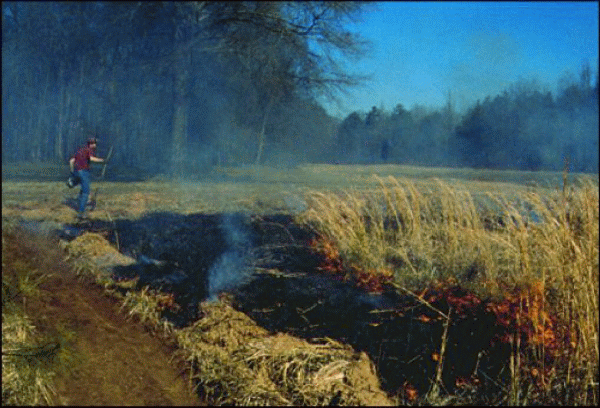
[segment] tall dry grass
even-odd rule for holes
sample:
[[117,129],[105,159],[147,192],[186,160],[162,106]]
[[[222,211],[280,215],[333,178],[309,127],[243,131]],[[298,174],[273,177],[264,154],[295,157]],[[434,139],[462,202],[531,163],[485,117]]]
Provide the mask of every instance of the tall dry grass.
[[51,405],[54,392],[52,382],[56,367],[53,363],[58,353],[55,343],[47,343],[40,346],[41,338],[39,331],[27,315],[27,300],[40,296],[39,284],[47,278],[46,274],[38,270],[30,259],[18,259],[15,255],[13,245],[8,242],[25,238],[17,234],[8,238],[8,234],[15,234],[13,224],[3,222],[2,245],[2,399],[2,405]]
[[[599,198],[597,181],[583,178],[561,190],[501,191],[475,195],[462,185],[452,186],[439,180],[433,185],[417,187],[413,182],[391,178],[378,178],[379,188],[372,191],[349,191],[343,194],[312,192],[307,195],[308,209],[299,216],[299,221],[310,224],[335,247],[346,264],[370,273],[386,275],[393,273],[395,286],[415,291],[437,280],[453,279],[483,297],[507,298],[518,292],[526,294],[527,318],[537,332],[532,337],[529,353],[536,361],[525,362],[537,368],[528,370],[530,375],[539,378],[536,394],[518,381],[520,365],[513,364],[513,385],[508,388],[508,402],[518,404],[534,399],[547,402],[585,404],[598,404],[598,313],[599,262],[598,258]],[[553,367],[547,367],[548,353],[554,357]]]
[[52,358],[57,353],[52,344],[46,347],[41,347],[36,344],[39,340],[38,332],[30,320],[22,313],[12,308],[6,312],[3,307],[2,316],[2,405],[52,405],[54,390],[52,383],[54,372],[52,365]]

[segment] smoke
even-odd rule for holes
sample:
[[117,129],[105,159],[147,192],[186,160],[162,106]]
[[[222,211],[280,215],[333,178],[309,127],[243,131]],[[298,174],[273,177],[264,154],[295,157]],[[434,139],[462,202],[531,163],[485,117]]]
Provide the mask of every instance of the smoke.
[[463,49],[453,62],[453,66],[445,80],[454,91],[458,111],[463,113],[478,99],[482,100],[489,95],[495,95],[505,88],[516,78],[511,74],[516,66],[520,66],[523,60],[523,46],[508,34],[481,30],[468,37],[459,49]]
[[307,204],[305,200],[299,196],[291,193],[286,193],[283,197],[284,202],[287,208],[290,213],[295,214],[299,214],[307,209]]
[[241,224],[241,217],[231,214],[225,214],[222,218],[220,227],[223,232],[227,246],[226,249],[211,267],[208,273],[208,283],[207,285],[209,301],[215,301],[218,294],[226,290],[230,290],[235,288],[247,281],[251,274],[249,266],[249,255],[251,248],[251,242],[247,233]]

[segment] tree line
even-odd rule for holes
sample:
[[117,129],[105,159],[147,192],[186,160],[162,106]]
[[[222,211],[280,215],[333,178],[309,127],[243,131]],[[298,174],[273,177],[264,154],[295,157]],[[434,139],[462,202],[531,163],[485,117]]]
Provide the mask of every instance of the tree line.
[[578,78],[566,73],[561,79],[556,96],[541,87],[537,81],[521,79],[496,96],[488,96],[482,101],[478,101],[461,116],[456,113],[450,93],[443,109],[429,109],[418,105],[407,111],[400,103],[390,112],[374,107],[367,113],[353,112],[344,119],[337,130],[335,143],[340,154],[338,161],[344,163],[399,163],[415,165],[527,170],[562,170],[565,162],[569,162],[569,170],[579,172],[598,172],[598,77],[592,87],[590,64],[583,64]]
[[555,96],[534,81],[521,80],[498,95],[477,102],[463,114],[457,113],[450,93],[445,107],[432,109],[417,105],[408,110],[400,103],[391,112],[375,107],[369,112],[353,112],[342,120],[330,117],[317,101],[322,97],[335,98],[338,92],[367,79],[347,74],[344,63],[363,54],[369,44],[346,27],[369,9],[364,2],[260,2],[4,2],[2,13],[2,162],[64,162],[92,134],[100,138],[100,155],[113,145],[113,163],[129,172],[149,175],[164,173],[180,176],[207,172],[212,166],[250,164],[287,165],[303,162],[354,163],[391,163],[433,166],[459,166],[530,170],[560,170],[567,159],[573,171],[598,172],[598,76],[592,86],[590,65],[583,65],[579,77],[564,77]]
[[366,43],[356,34],[346,29],[347,23],[360,17],[366,5],[358,2],[19,2],[3,4],[2,16],[3,136],[2,161],[64,161],[91,134],[98,135],[102,147],[114,146],[113,162],[129,169],[155,173],[164,172],[182,176],[218,165],[261,163],[291,157],[301,160],[322,160],[325,140],[315,135],[332,133],[336,122],[315,102],[319,96],[335,97],[337,91],[358,82],[360,77],[348,75],[343,68],[344,60],[361,55]]

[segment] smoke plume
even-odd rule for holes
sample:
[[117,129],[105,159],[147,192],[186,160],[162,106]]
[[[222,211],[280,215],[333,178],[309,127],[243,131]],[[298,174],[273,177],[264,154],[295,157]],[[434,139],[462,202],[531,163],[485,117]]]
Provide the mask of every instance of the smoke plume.
[[247,233],[244,229],[241,223],[241,217],[231,214],[223,215],[220,227],[224,234],[227,247],[221,255],[211,267],[208,273],[208,281],[207,285],[208,293],[208,299],[213,302],[219,293],[236,287],[245,282],[251,273],[249,266],[249,254],[251,247],[251,242]]

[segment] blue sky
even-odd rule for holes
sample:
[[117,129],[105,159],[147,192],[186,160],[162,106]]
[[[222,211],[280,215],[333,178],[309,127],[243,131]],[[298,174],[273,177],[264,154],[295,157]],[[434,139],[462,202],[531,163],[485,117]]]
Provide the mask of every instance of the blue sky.
[[329,113],[341,118],[354,111],[367,112],[373,105],[390,111],[400,102],[407,110],[417,104],[432,108],[444,106],[449,90],[459,111],[488,95],[494,96],[520,79],[536,79],[543,88],[555,93],[558,80],[570,71],[577,78],[582,65],[586,60],[591,65],[594,82],[598,68],[598,2],[381,2],[371,7],[375,10],[366,13],[361,21],[349,27],[373,43],[369,55],[359,62],[347,65],[350,70],[362,74],[371,74],[373,79],[364,86],[350,91],[349,95],[341,97],[341,105],[325,104]]

